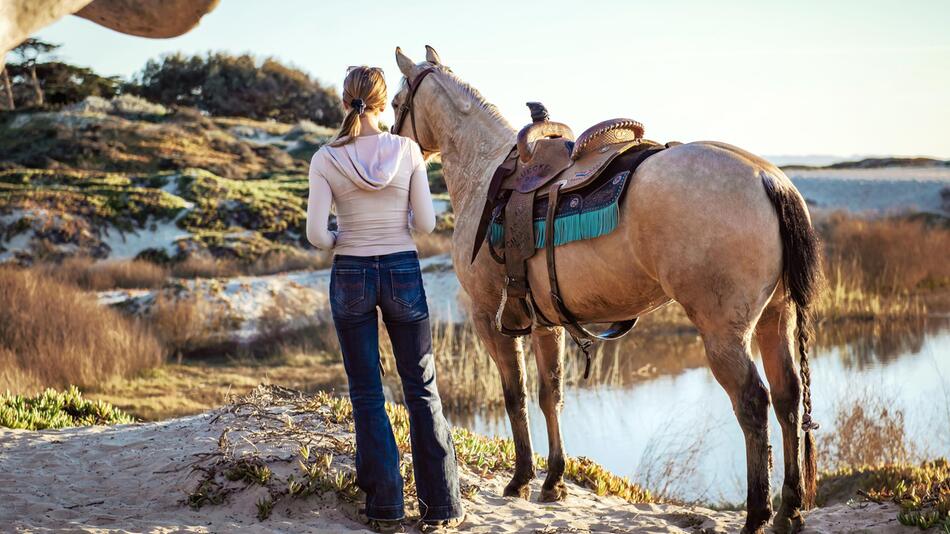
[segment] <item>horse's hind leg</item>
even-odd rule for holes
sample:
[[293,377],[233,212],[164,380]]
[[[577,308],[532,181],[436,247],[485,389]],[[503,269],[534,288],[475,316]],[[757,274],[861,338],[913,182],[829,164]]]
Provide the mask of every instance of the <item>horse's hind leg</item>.
[[738,323],[721,323],[719,328],[702,330],[706,350],[712,372],[729,396],[745,438],[747,469],[747,518],[743,533],[761,533],[771,517],[770,488],[771,453],[768,437],[768,426],[769,394],[752,360],[750,348],[751,338],[751,324],[746,332],[737,331]]
[[492,313],[473,313],[473,319],[476,331],[482,341],[486,346],[499,371],[501,377],[505,404],[511,427],[516,456],[514,476],[504,490],[504,496],[527,498],[531,497],[529,483],[535,476],[531,440],[529,431],[526,398],[526,377],[524,357],[521,338],[510,338],[498,332],[494,327]]
[[770,386],[772,399],[783,436],[784,479],[780,509],[774,521],[774,528],[780,532],[797,532],[803,527],[802,510],[804,489],[801,467],[801,457],[800,408],[802,396],[802,383],[794,361],[794,347],[795,309],[786,300],[783,288],[779,287],[774,297],[764,311],[756,327],[756,339],[761,353],[766,374]]
[[563,382],[564,332],[562,328],[546,328],[536,327],[532,336],[533,346],[539,373],[539,403],[546,421],[549,448],[547,476],[542,487],[540,502],[550,502],[562,500],[567,497],[567,490],[563,482],[563,476],[565,465],[563,446],[559,424],[560,411],[563,404]]

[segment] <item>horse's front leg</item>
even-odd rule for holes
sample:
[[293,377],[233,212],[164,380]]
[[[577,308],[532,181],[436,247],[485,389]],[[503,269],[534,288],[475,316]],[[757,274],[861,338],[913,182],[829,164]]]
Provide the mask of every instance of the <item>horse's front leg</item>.
[[563,405],[563,380],[564,328],[546,328],[536,327],[532,336],[533,346],[539,374],[539,402],[546,421],[549,448],[547,476],[542,487],[540,502],[550,502],[562,500],[568,495],[563,480],[565,461],[559,422],[560,412]]
[[500,373],[503,388],[505,404],[511,427],[516,456],[514,476],[504,490],[504,496],[530,498],[530,489],[529,484],[535,475],[526,401],[526,378],[524,356],[521,338],[512,338],[505,336],[496,330],[493,323],[493,314],[484,312],[475,312],[473,318],[476,330],[480,338],[487,348]]

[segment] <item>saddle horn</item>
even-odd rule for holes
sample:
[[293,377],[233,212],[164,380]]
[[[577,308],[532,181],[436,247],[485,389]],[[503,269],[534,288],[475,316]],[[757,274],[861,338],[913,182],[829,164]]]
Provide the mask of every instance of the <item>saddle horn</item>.
[[517,149],[522,163],[530,160],[532,156],[530,145],[539,139],[546,138],[563,138],[569,141],[574,141],[574,135],[572,131],[567,125],[549,120],[549,114],[544,105],[539,102],[528,102],[527,105],[531,113],[532,123],[524,127],[519,133],[517,139]]

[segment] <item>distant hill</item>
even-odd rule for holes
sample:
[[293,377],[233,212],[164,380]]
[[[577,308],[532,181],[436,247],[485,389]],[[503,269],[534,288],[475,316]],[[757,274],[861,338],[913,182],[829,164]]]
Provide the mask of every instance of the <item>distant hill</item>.
[[23,111],[0,113],[0,261],[28,262],[79,254],[100,258],[144,257],[177,261],[196,253],[251,262],[275,252],[292,252],[310,248],[304,237],[308,162],[314,151],[331,137],[334,130],[303,121],[295,125],[241,118],[209,117],[191,108],[168,108],[128,95],[110,100],[95,97],[60,111]]
[[305,173],[312,153],[333,135],[334,130],[305,121],[294,124],[238,118],[208,116],[193,108],[161,106],[136,97],[126,95],[110,100],[93,97],[59,111],[21,111],[0,113],[0,169],[20,168],[142,173],[201,168],[226,178],[239,179],[261,178],[273,173]]
[[920,157],[881,157],[879,158],[867,158],[855,161],[838,162],[826,165],[817,166],[796,164],[784,165],[781,168],[785,170],[805,170],[828,169],[874,169],[890,167],[950,167],[950,160],[941,160],[932,158]]

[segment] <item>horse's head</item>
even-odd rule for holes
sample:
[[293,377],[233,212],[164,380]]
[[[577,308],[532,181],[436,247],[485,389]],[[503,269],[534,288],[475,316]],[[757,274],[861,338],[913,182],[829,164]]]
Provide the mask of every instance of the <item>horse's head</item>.
[[407,56],[397,47],[395,53],[398,66],[403,76],[401,87],[393,99],[392,104],[395,115],[392,133],[411,138],[419,144],[426,156],[443,151],[447,130],[457,123],[460,116],[469,114],[473,107],[472,95],[460,90],[459,84],[447,66],[443,65],[438,54],[432,47],[426,45],[426,61],[417,64]]

